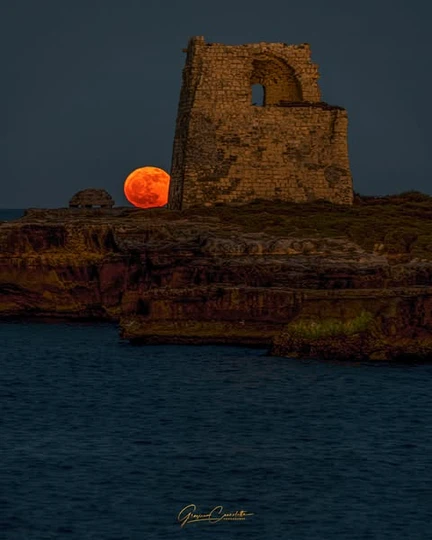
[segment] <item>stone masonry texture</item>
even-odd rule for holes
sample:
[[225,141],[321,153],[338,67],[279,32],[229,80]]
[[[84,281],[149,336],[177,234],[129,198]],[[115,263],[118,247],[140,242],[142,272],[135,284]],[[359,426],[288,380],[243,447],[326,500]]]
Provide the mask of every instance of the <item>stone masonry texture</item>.
[[[231,46],[205,42],[203,37],[194,37],[189,40],[178,110],[173,150],[168,207],[175,210],[196,206],[210,206],[216,203],[246,203],[256,199],[302,202],[323,199],[340,204],[353,204],[352,180],[349,163],[347,139],[347,113],[343,108],[322,102],[318,85],[318,66],[312,63],[309,44],[260,43]],[[252,87],[255,83],[263,87],[263,104],[252,104]]]

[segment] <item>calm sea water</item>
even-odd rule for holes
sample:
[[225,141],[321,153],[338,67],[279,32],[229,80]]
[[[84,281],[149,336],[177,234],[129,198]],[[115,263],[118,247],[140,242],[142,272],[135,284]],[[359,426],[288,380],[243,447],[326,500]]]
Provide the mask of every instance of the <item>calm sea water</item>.
[[[0,322],[0,538],[7,540],[81,540],[214,539],[289,540],[426,539],[432,537],[432,366],[379,363],[346,363],[307,361],[269,357],[260,349],[200,346],[133,346],[119,339],[116,325],[72,323]],[[205,513],[221,504],[225,512],[245,510],[254,514],[242,522],[190,523],[181,528],[176,518],[181,509],[195,503],[198,513]]]

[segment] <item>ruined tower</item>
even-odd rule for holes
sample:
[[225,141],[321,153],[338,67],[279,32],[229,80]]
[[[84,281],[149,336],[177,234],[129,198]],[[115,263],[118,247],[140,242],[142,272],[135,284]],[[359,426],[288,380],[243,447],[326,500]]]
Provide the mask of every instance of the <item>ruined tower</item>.
[[[352,204],[353,195],[347,143],[347,112],[341,107],[329,105],[320,101],[317,65],[312,63],[309,44],[287,45],[283,43],[262,43],[231,46],[205,42],[203,36],[189,39],[178,111],[172,161],[168,208],[181,209],[196,205],[210,206],[218,202],[245,203],[255,199],[278,200],[300,202],[322,199],[341,204]],[[263,104],[252,104],[252,87],[255,83],[263,87]]]

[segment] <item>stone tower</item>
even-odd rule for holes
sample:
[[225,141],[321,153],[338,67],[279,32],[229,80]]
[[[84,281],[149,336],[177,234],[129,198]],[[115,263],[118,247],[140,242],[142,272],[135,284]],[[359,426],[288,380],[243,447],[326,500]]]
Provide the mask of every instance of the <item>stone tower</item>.
[[[262,43],[233,46],[205,42],[203,37],[194,37],[189,40],[179,105],[174,142],[168,207],[172,209],[181,209],[196,205],[210,206],[217,202],[245,203],[258,198],[262,199],[300,202],[322,199],[341,204],[352,204],[353,194],[347,143],[347,113],[342,107],[332,106],[320,101],[317,65],[312,63],[309,44],[287,45],[283,43]],[[252,86],[256,83],[263,87],[263,104],[252,104]]]

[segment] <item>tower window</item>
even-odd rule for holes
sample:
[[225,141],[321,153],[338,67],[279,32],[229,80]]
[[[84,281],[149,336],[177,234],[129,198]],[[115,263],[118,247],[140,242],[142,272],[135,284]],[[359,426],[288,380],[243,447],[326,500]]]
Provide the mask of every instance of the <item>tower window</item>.
[[252,87],[252,105],[259,106],[264,106],[265,104],[265,88],[260,84],[253,84]]

